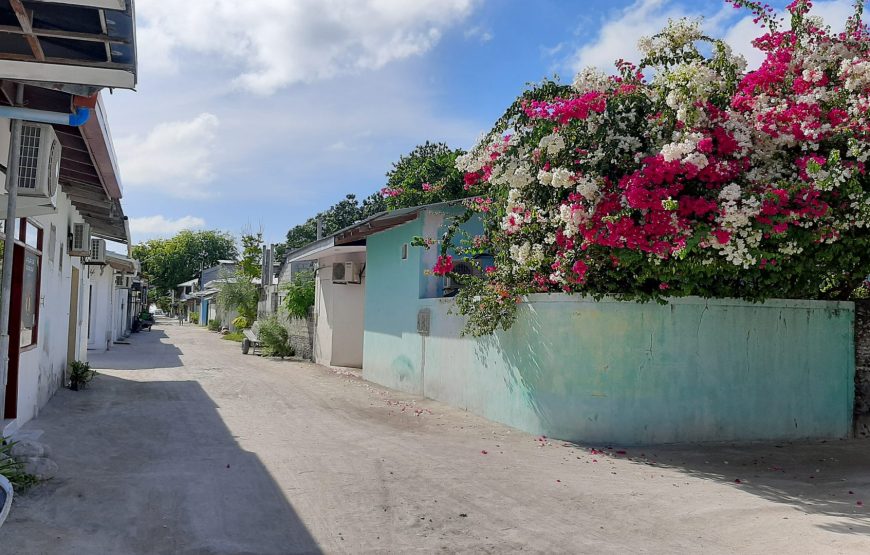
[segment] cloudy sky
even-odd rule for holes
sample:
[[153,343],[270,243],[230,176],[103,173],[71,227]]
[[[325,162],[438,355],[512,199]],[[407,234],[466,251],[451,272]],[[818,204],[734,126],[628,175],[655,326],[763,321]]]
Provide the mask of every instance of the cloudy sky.
[[[577,69],[592,64],[608,69],[616,58],[636,59],[636,37],[652,34],[674,16],[703,15],[711,32],[726,37],[752,61],[758,58],[747,44],[753,32],[751,18],[718,1],[639,0],[635,1],[513,0],[232,0],[137,0],[139,71],[138,92],[117,91],[106,99],[124,186],[126,210],[136,242],[186,229],[220,229],[237,234],[244,228],[263,228],[268,241],[279,242],[289,228],[354,192],[361,198],[381,188],[392,161],[427,139],[469,149],[527,84],[557,74],[569,82]],[[846,20],[850,1],[816,2],[816,10],[832,23]]]

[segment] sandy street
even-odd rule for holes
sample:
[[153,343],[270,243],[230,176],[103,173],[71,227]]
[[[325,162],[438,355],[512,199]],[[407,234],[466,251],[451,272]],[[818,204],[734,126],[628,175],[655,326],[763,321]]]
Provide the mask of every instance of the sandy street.
[[0,534],[0,554],[237,554],[462,552],[623,553],[870,553],[870,442],[660,448],[624,448],[606,445],[580,446],[528,435],[447,406],[371,385],[352,373],[332,371],[318,366],[242,355],[238,345],[199,328],[163,322],[92,361],[102,374],[84,392],[61,390],[24,432],[49,445],[60,469],[57,477],[20,496]]

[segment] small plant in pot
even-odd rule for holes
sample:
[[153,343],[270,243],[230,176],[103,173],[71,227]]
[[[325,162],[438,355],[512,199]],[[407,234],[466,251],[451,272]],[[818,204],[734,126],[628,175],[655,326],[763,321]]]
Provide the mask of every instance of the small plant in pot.
[[97,375],[97,372],[90,367],[89,363],[80,361],[74,361],[70,363],[70,389],[77,391],[77,390],[82,389]]

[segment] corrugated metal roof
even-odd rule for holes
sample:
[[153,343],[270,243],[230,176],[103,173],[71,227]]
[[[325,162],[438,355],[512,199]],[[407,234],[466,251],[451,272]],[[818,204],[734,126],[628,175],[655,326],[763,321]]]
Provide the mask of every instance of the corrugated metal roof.
[[137,65],[134,0],[0,0],[0,73],[4,78],[29,82],[75,94],[88,96],[106,87],[134,89],[137,81]]

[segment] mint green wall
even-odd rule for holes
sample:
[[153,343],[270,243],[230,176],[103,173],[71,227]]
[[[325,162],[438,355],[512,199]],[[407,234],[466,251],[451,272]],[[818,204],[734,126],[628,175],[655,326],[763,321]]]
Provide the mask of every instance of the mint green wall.
[[[368,238],[366,313],[363,374],[366,379],[407,392],[419,393],[529,432],[569,440],[623,444],[842,437],[850,432],[853,400],[854,361],[852,304],[805,301],[771,301],[758,305],[735,300],[677,299],[667,305],[592,300],[561,295],[534,295],[524,305],[512,330],[479,340],[458,337],[463,320],[447,313],[453,301],[419,298],[420,270],[413,264],[400,264],[400,245],[419,233],[422,223],[417,221]],[[418,309],[431,309],[431,333],[427,338],[415,333]],[[411,249],[410,256],[420,256],[421,249]]]
[[[402,245],[423,234],[423,218],[418,219],[381,233],[367,240],[366,264],[365,319],[363,369],[369,368],[367,379],[379,383],[389,383],[391,387],[403,391],[422,394],[422,382],[419,375],[419,355],[422,344],[416,332],[416,308],[423,285],[421,268],[423,249],[409,246],[407,260],[401,260]],[[369,240],[373,240],[377,247],[373,248],[368,247]],[[386,350],[377,349],[378,345],[386,346]]]

